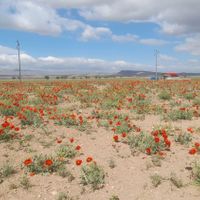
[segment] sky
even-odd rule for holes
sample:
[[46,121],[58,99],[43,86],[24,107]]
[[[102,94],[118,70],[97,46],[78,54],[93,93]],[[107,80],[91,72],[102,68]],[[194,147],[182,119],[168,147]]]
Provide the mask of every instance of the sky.
[[82,74],[90,73],[95,74],[115,73],[121,70],[146,70],[155,71],[155,50],[159,50],[158,59],[158,70],[161,72],[200,72],[200,0],[169,0],[165,1],[157,0],[0,0],[0,74],[10,74],[17,72],[18,66],[16,40],[20,40],[22,69],[24,73],[67,74],[79,73]]

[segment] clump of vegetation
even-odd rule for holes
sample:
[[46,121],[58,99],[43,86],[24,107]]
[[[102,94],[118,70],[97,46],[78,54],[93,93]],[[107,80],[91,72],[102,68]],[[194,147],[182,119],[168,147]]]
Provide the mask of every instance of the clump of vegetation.
[[199,99],[198,97],[193,100],[193,105],[200,106],[200,97]]
[[0,177],[5,178],[11,176],[11,175],[16,173],[16,171],[13,166],[8,163],[6,164],[4,164],[0,169]]
[[74,146],[70,144],[66,144],[68,145],[64,145],[60,146],[57,152],[57,156],[63,158],[74,158],[76,156],[77,152]]
[[153,136],[153,135],[142,132],[139,134],[133,134],[128,136],[128,143],[130,147],[132,152],[140,151],[141,152],[148,154],[154,154],[163,150],[169,149],[170,147],[171,142],[168,139],[168,137],[166,131],[163,135],[162,131],[164,130],[157,130],[157,136]]
[[192,175],[196,184],[200,185],[200,161],[196,161],[193,166],[192,171]]
[[155,174],[150,177],[152,184],[154,187],[158,187],[161,183],[163,179],[160,175],[156,174]]
[[190,100],[194,99],[194,97],[195,97],[193,93],[186,93],[184,96],[185,99]]
[[40,115],[40,112],[34,107],[26,106],[28,107],[23,108],[21,113],[18,114],[21,121],[22,126],[26,126],[26,125],[30,126],[39,127],[42,123],[43,121]]
[[67,177],[69,182],[73,181],[75,178],[72,173],[68,170],[67,170],[65,166],[63,166],[59,168],[57,172],[58,174],[59,175],[64,178]]
[[172,110],[171,113],[170,111],[168,115],[169,119],[170,119],[174,121],[179,120],[191,120],[193,116],[193,112],[190,110],[188,110],[184,108],[181,108],[177,110]]
[[67,194],[63,192],[60,192],[58,195],[57,200],[72,200],[74,199]]
[[36,155],[32,158],[26,159],[23,163],[23,168],[25,168],[25,170],[31,173],[36,173],[34,174],[43,173],[50,173],[57,172],[62,166],[63,168],[64,162],[55,158],[51,156],[45,155]]
[[108,162],[110,168],[112,169],[116,167],[116,165],[113,159],[110,159]]
[[174,137],[175,141],[183,145],[187,145],[192,141],[192,137],[191,134],[187,133],[182,134],[176,135]]
[[162,90],[164,91],[160,91],[162,92],[158,95],[160,99],[165,100],[170,100],[171,99],[171,95],[168,91]]
[[104,186],[104,182],[105,176],[104,170],[95,163],[94,162],[89,165],[86,165],[81,168],[81,183],[84,185],[90,185],[94,191],[95,190],[102,188]]
[[183,183],[181,179],[179,179],[175,173],[171,173],[170,181],[178,188],[179,188],[183,187]]
[[27,190],[31,187],[33,186],[31,185],[30,181],[27,176],[23,176],[20,180],[20,184],[22,187],[23,188]]
[[116,195],[111,195],[113,196],[108,199],[110,200],[120,200],[120,198]]
[[157,155],[152,156],[152,159],[151,160],[154,166],[161,167],[162,163],[161,162],[161,158],[162,160],[161,156]]

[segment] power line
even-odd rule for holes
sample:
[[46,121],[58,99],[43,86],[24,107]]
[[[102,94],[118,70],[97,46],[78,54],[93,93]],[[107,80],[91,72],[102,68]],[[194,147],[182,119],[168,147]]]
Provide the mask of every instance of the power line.
[[18,51],[18,57],[19,71],[19,79],[21,83],[21,63],[20,50],[20,44],[18,40],[16,41],[17,45],[16,47]]

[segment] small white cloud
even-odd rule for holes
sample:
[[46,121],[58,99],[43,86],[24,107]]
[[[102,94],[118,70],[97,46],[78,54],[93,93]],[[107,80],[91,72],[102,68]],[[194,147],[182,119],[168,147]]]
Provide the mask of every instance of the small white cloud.
[[95,28],[90,26],[86,26],[84,30],[81,35],[81,40],[86,41],[93,39],[97,40],[105,36],[110,36],[112,33],[110,29],[108,28],[103,27],[99,27]]
[[151,39],[141,39],[140,38],[139,43],[146,45],[150,45],[155,46],[153,45],[158,46],[164,45],[168,43],[167,41],[158,39],[154,39],[150,38]]
[[122,35],[114,35],[113,33],[112,38],[112,40],[116,42],[134,42],[139,38],[137,37],[139,36],[130,34]]
[[159,59],[162,61],[177,61],[177,58],[167,55],[163,54],[159,54]]
[[39,57],[38,60],[47,64],[50,65],[60,64],[64,62],[65,61],[61,58],[53,57],[54,56],[49,56],[47,57]]

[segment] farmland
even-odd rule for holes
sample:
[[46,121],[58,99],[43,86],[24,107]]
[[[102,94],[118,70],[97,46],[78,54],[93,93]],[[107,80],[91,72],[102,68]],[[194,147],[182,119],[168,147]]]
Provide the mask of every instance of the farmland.
[[135,200],[186,199],[194,200],[199,199],[200,191],[200,79],[186,80],[162,80],[156,81],[125,79],[94,80],[40,81],[0,81],[0,199],[34,200],[41,199],[94,200]]

